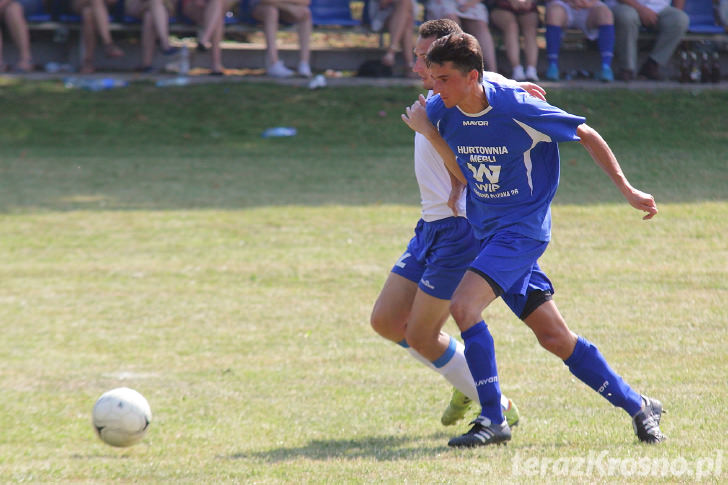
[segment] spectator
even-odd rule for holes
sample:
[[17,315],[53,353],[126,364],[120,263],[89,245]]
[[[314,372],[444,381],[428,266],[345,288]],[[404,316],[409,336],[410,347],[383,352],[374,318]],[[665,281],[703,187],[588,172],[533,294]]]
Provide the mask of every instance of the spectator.
[[141,37],[142,63],[141,71],[151,72],[157,41],[162,52],[166,57],[178,53],[179,49],[171,46],[169,42],[169,30],[168,26],[170,13],[174,11],[174,0],[125,0],[125,13],[130,16],[141,19],[142,24]]
[[[15,72],[28,72],[33,70],[33,66],[30,45],[30,40],[28,26],[25,19],[24,8],[20,3],[14,0],[0,0],[0,20],[3,20],[9,31],[10,35],[18,50],[18,59],[14,67]],[[4,72],[9,68],[3,63],[2,48],[2,32],[0,29],[0,72]]]
[[200,28],[197,40],[197,51],[204,52],[210,51],[211,55],[211,74],[217,76],[221,76],[225,74],[224,67],[222,61],[222,49],[221,44],[224,33],[224,17],[231,0],[182,0],[182,13],[197,24]]
[[548,80],[559,81],[559,71],[558,62],[563,30],[565,28],[576,28],[582,31],[589,40],[597,40],[601,58],[601,69],[596,78],[604,82],[613,82],[614,76],[611,68],[615,39],[615,30],[612,12],[606,4],[599,0],[551,0],[547,3],[546,12],[546,36],[548,64],[546,76]]
[[446,18],[454,21],[461,25],[464,31],[473,35],[479,42],[486,66],[489,71],[498,72],[494,45],[488,24],[488,12],[484,4],[479,0],[428,0],[426,6],[428,19],[439,19]]
[[414,41],[413,34],[415,3],[411,0],[372,0],[368,3],[370,26],[374,32],[381,32],[386,23],[390,36],[390,45],[381,61],[384,65],[391,67],[395,66],[395,58],[397,50],[400,46],[405,63],[405,72],[407,76],[416,75],[411,70],[414,61],[413,54]]
[[300,76],[308,77],[312,75],[310,65],[310,42],[312,30],[312,15],[309,5],[311,0],[254,0],[250,3],[252,8],[251,16],[262,23],[266,44],[266,58],[267,74],[273,77],[283,78],[292,76],[294,72],[286,67],[279,57],[276,43],[279,21],[297,25],[300,49],[300,57],[297,72]]
[[92,73],[95,71],[94,62],[94,58],[96,43],[96,34],[100,37],[103,44],[106,57],[111,58],[116,58],[124,56],[124,52],[117,46],[113,43],[110,31],[108,7],[115,4],[117,0],[72,0],[71,5],[72,11],[81,16],[81,24],[83,44],[83,57],[80,72],[84,74]]
[[[492,5],[490,13],[492,23],[503,33],[506,54],[512,69],[511,77],[518,82],[526,80],[534,82],[539,80],[537,72],[538,51],[537,38],[537,32],[539,20],[536,0],[496,0]],[[519,29],[524,39],[523,43],[526,66],[525,72],[520,60],[520,48]]]
[[616,40],[615,45],[615,53],[620,69],[618,76],[622,81],[629,81],[634,79],[637,62],[637,44],[640,27],[644,26],[649,30],[656,31],[657,37],[649,56],[639,71],[639,75],[651,80],[657,80],[661,78],[659,68],[667,64],[686,32],[689,24],[689,17],[683,10],[685,0],[673,0],[672,6],[670,0],[618,0],[611,0],[615,3],[611,5],[614,16]]

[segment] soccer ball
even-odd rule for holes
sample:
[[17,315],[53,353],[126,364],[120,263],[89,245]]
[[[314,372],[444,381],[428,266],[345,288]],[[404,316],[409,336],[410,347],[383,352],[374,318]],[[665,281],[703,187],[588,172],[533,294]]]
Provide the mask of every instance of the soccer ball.
[[129,388],[121,387],[109,391],[100,396],[93,407],[92,416],[92,423],[95,430],[100,439],[111,446],[128,447],[140,441],[145,434],[152,419],[151,409],[146,399],[138,392]]

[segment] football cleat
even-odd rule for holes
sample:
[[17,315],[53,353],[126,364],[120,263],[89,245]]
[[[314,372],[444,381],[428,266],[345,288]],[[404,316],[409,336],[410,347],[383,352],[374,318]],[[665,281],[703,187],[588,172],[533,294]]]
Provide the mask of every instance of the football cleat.
[[473,425],[469,431],[463,435],[450,439],[447,446],[456,447],[471,447],[484,446],[492,444],[504,444],[511,439],[511,431],[506,421],[500,424],[493,424],[487,417],[480,415],[471,424]]
[[445,426],[453,425],[462,419],[463,419],[472,402],[472,400],[456,389],[454,389],[449,405],[443,413],[441,417],[441,423]]
[[633,418],[633,428],[639,440],[649,444],[655,444],[663,441],[667,438],[661,431],[659,427],[661,416],[663,412],[662,404],[658,400],[642,395],[643,407]]
[[517,407],[513,401],[508,398],[508,408],[503,409],[503,413],[509,427],[513,428],[518,425],[520,419],[520,415]]

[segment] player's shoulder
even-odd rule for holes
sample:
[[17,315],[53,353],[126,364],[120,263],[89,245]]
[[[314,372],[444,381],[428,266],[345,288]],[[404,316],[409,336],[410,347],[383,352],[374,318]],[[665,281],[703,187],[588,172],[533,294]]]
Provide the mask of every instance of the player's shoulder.
[[483,86],[490,105],[494,107],[502,107],[505,109],[510,109],[517,105],[531,102],[528,98],[532,98],[527,92],[517,85],[501,83],[490,81],[484,81]]
[[439,94],[434,94],[428,98],[426,104],[426,108],[428,115],[431,119],[436,118],[440,118],[444,114],[447,109],[444,104]]

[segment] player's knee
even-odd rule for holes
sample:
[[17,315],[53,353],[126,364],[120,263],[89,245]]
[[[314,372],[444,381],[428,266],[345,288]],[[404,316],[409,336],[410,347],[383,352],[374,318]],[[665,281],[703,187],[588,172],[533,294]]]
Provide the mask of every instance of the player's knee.
[[437,334],[430,334],[429,332],[425,332],[413,326],[408,326],[405,332],[405,337],[408,345],[421,354],[428,354],[430,349],[437,344]]
[[370,324],[372,328],[376,333],[385,338],[395,342],[399,342],[405,338],[404,326],[394,321],[385,313],[375,307],[370,318]]
[[453,299],[451,302],[449,307],[450,313],[458,326],[462,329],[462,326],[472,322],[470,321],[474,319],[473,313],[474,313],[469,304],[465,301],[461,299]]
[[566,329],[549,329],[548,331],[540,332],[537,336],[539,343],[543,348],[557,356],[563,360],[567,359],[573,350],[574,344],[571,332]]

